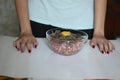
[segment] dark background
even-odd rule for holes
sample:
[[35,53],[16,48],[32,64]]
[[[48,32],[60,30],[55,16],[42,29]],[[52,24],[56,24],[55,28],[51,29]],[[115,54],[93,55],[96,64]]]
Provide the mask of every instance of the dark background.
[[110,39],[113,39],[119,36],[120,36],[120,0],[108,0],[107,10],[106,19],[105,29],[106,37]]

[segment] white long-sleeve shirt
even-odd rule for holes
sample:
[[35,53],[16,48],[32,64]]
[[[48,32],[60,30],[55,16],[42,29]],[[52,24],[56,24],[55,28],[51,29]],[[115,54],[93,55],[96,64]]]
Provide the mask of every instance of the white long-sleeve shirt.
[[29,12],[30,20],[40,23],[51,25],[58,27],[72,29],[91,29],[93,28],[94,14],[94,0],[28,0],[29,2]]

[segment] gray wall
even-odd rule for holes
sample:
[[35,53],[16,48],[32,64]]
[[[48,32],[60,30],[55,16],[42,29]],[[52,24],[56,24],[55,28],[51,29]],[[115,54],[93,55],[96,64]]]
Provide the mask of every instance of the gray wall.
[[0,35],[6,35],[13,36],[17,36],[19,33],[19,27],[16,13],[15,9],[14,0],[0,0]]

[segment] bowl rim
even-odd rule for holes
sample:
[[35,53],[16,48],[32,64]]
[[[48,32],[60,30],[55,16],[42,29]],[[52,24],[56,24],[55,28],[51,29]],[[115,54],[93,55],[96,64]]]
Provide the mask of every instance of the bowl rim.
[[68,30],[79,32],[80,34],[80,32],[84,34],[85,34],[85,39],[84,37],[85,43],[88,38],[88,35],[85,31],[72,29],[60,28],[53,28],[46,31],[46,38],[48,36],[48,32],[51,30],[59,29],[57,30],[61,29],[59,30],[63,30],[70,31]]

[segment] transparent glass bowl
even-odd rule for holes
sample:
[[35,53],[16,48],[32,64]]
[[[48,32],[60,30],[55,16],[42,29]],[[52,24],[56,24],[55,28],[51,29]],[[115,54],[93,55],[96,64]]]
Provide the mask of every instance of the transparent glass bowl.
[[[79,52],[85,44],[87,42],[88,38],[88,34],[86,32],[82,31],[73,30],[69,29],[54,28],[49,30],[46,32],[46,38],[48,42],[48,46],[55,52],[62,55],[68,56],[73,55]],[[60,34],[63,32],[67,32],[72,34],[68,34],[67,37],[65,33],[65,35]]]

